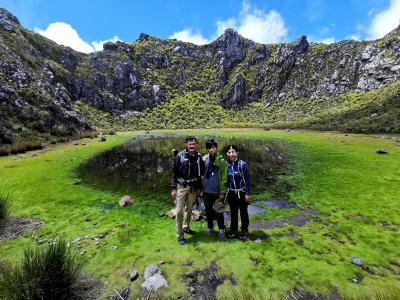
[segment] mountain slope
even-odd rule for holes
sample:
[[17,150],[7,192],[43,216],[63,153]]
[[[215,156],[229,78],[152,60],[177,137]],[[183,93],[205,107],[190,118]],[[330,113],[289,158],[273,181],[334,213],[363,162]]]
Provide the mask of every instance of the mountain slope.
[[[389,115],[398,116],[397,99],[388,99],[387,104],[379,107],[379,117],[374,119],[374,126],[364,126],[365,122],[349,122],[352,117],[367,118],[369,112],[378,109],[367,92],[384,88],[397,80],[400,73],[400,35],[397,29],[378,41],[344,41],[330,45],[309,43],[304,35],[290,43],[265,45],[252,42],[230,29],[209,45],[199,46],[174,40],[162,40],[142,33],[137,41],[130,43],[105,43],[104,50],[87,55],[59,45],[22,27],[15,16],[0,8],[0,144],[20,141],[78,134],[93,129],[108,127],[119,129],[152,128],[171,128],[201,126],[278,126],[295,125],[308,128],[337,129],[348,123],[348,130],[361,131],[399,131],[398,125],[388,126],[392,119]],[[341,105],[345,96],[356,92],[359,102],[372,106],[351,114],[334,114],[334,108]],[[216,112],[219,117],[208,120],[208,112]],[[322,114],[326,108],[330,112],[331,116]],[[102,123],[95,118],[102,115]],[[193,114],[192,120],[188,122],[189,114]]]

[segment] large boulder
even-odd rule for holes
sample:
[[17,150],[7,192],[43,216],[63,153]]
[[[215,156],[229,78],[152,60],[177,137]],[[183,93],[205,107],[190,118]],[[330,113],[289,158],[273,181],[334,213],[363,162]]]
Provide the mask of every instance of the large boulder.
[[144,272],[144,280],[146,280],[142,283],[141,288],[149,292],[153,292],[163,287],[168,287],[168,284],[164,277],[163,277],[161,273],[161,269],[156,265],[152,264],[147,267],[146,268]]
[[217,62],[222,65],[222,64],[229,69],[244,58],[247,50],[250,46],[254,44],[252,41],[245,39],[238,34],[238,32],[233,29],[226,29],[226,31],[216,40],[210,45],[215,48]]
[[222,103],[225,108],[239,108],[243,106],[248,103],[248,98],[246,94],[246,84],[244,79],[242,75],[240,73],[236,75],[234,80],[230,88],[223,98]]
[[135,67],[134,67],[132,61],[126,60],[118,63],[115,68],[114,73],[114,82],[116,91],[121,94],[126,94],[133,90],[138,86],[139,82],[139,74]]

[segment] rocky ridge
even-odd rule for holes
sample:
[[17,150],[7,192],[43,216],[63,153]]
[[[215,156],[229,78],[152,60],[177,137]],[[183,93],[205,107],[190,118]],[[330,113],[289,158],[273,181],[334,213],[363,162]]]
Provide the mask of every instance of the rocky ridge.
[[256,43],[242,37],[231,28],[210,44],[199,46],[175,40],[163,40],[142,33],[134,43],[110,42],[103,44],[103,51],[87,54],[77,52],[67,47],[61,46],[39,35],[23,28],[16,17],[4,9],[0,9],[0,145],[37,137],[72,135],[90,130],[92,126],[76,108],[76,103],[83,103],[95,109],[107,112],[119,118],[135,118],[144,110],[169,101],[175,97],[189,92],[202,91],[207,94],[207,101],[216,102],[225,108],[239,109],[251,102],[260,101],[267,106],[293,99],[317,99],[323,97],[332,97],[348,92],[364,92],[380,88],[397,80],[400,73],[400,37],[398,28],[376,41],[356,41],[348,40],[328,45],[309,43],[304,35],[289,43],[265,45]]

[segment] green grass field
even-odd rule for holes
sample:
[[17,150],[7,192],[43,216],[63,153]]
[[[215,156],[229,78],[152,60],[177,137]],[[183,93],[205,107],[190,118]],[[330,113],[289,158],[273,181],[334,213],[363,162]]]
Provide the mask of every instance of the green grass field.
[[[113,294],[114,290],[127,285],[123,274],[134,266],[140,273],[139,279],[132,284],[133,294],[137,295],[145,266],[165,260],[161,267],[170,287],[157,293],[161,298],[176,298],[183,295],[189,296],[188,283],[182,279],[182,275],[198,268],[203,269],[216,260],[219,275],[231,275],[237,280],[237,286],[226,282],[217,289],[217,297],[221,299],[241,298],[284,299],[291,289],[317,294],[329,294],[337,290],[344,299],[400,299],[400,204],[400,143],[393,139],[353,134],[340,134],[327,132],[266,131],[259,129],[226,129],[217,131],[220,136],[264,139],[279,138],[289,141],[291,173],[280,179],[296,186],[289,198],[298,204],[290,213],[308,207],[321,213],[302,227],[290,225],[280,228],[263,230],[270,237],[260,244],[253,241],[221,240],[201,234],[188,238],[188,244],[181,247],[175,240],[175,220],[158,217],[158,213],[167,210],[173,204],[168,195],[144,194],[131,195],[137,202],[128,208],[103,209],[105,204],[116,203],[122,195],[81,185],[74,171],[82,161],[101,151],[126,142],[139,132],[107,136],[107,142],[101,143],[96,140],[85,140],[86,145],[58,144],[45,150],[18,155],[0,158],[0,191],[8,193],[13,200],[12,215],[40,219],[45,225],[37,230],[33,239],[31,233],[11,240],[0,241],[0,255],[14,264],[21,258],[23,247],[32,242],[63,236],[68,241],[72,241],[78,236],[82,237],[80,245],[72,244],[74,251],[86,250],[82,257],[86,262],[84,271],[102,280],[106,287],[103,298]],[[283,217],[289,213],[283,209],[268,209],[266,219]],[[169,132],[200,135],[215,134],[215,130],[182,130]],[[97,247],[92,239],[85,240],[84,235],[97,235],[106,234]],[[349,262],[352,255],[362,259],[365,265],[363,269]],[[205,221],[193,222],[193,229],[200,232],[206,228]],[[384,148],[389,154],[383,155],[374,153],[379,148]],[[117,246],[116,250],[110,249],[111,244]]]

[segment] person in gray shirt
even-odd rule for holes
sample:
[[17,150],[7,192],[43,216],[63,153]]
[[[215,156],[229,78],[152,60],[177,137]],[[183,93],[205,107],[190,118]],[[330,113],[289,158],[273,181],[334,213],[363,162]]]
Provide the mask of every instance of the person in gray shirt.
[[206,147],[208,154],[203,158],[205,162],[203,181],[203,194],[205,205],[208,227],[206,232],[207,236],[212,234],[214,225],[214,219],[216,219],[219,227],[219,237],[225,237],[225,228],[223,212],[224,210],[224,200],[227,189],[227,168],[226,163],[222,155],[217,152],[217,143],[213,139],[206,141]]

